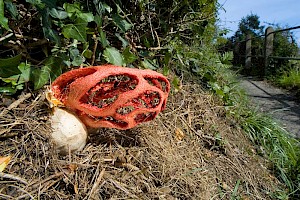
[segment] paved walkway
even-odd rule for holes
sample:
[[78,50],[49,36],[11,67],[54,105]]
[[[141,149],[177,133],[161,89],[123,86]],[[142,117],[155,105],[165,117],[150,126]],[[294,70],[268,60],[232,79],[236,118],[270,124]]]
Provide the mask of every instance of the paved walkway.
[[245,89],[246,93],[250,96],[252,102],[256,104],[261,111],[269,114],[274,117],[275,120],[279,121],[283,126],[286,130],[293,134],[300,139],[300,104],[295,101],[297,99],[293,95],[281,89],[275,87],[266,82],[250,77],[241,77],[241,86]]

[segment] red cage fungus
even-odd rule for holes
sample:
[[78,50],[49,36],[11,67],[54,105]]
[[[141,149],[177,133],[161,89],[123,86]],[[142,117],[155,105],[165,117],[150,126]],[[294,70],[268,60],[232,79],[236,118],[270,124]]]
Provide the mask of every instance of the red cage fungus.
[[170,83],[163,75],[151,70],[144,70],[108,65],[104,65],[72,70],[61,75],[52,84],[51,89],[54,96],[58,99],[68,108],[77,113],[79,117],[87,126],[95,128],[104,127],[122,129],[134,128],[137,124],[149,121],[153,119],[165,108],[167,99],[170,89]]

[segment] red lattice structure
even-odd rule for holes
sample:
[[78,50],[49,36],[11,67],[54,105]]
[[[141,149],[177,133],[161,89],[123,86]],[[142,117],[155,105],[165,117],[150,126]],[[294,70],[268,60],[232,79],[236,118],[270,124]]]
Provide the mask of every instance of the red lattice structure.
[[95,128],[104,127],[110,128],[125,129],[133,128],[140,123],[152,120],[158,115],[160,111],[164,110],[166,105],[167,99],[170,89],[170,84],[166,77],[152,70],[144,70],[108,65],[98,66],[72,70],[61,75],[52,84],[51,89],[54,96],[58,99],[68,108],[76,112],[79,117],[87,126]]

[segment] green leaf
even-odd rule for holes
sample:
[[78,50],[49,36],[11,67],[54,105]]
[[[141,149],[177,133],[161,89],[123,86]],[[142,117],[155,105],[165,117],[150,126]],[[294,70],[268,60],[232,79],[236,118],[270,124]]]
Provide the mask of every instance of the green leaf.
[[31,71],[32,69],[30,65],[26,63],[23,62],[19,64],[18,68],[21,72],[20,79],[19,78],[18,84],[22,83],[27,82],[30,80]]
[[60,45],[60,38],[56,31],[52,30],[54,29],[43,27],[43,31],[46,38],[48,38],[52,41],[59,45]]
[[107,47],[110,43],[109,42],[106,37],[106,33],[101,30],[99,32],[100,37],[98,38],[101,43],[103,48]]
[[0,0],[0,25],[7,30],[11,30],[10,29],[8,25],[8,20],[4,15],[4,4],[3,0]]
[[20,75],[15,75],[5,78],[1,78],[2,81],[6,83],[11,83],[12,86],[16,86],[18,81],[20,77]]
[[164,58],[164,62],[165,66],[169,66],[169,63],[172,57],[172,55],[169,51],[165,54]]
[[50,72],[50,80],[52,81],[56,79],[56,78],[62,74],[63,63],[63,59],[59,57],[51,56],[44,62],[44,65],[49,67],[50,69],[49,74]]
[[50,16],[50,12],[48,7],[46,8],[45,8],[40,11],[42,18],[42,27],[45,37],[49,39],[59,45],[60,45],[60,38],[57,33],[57,32],[52,29],[52,20]]
[[125,39],[118,33],[115,34],[122,43],[122,47],[124,48],[129,45],[129,42]]
[[11,15],[13,19],[19,19],[19,17],[16,5],[14,4],[10,1],[5,1],[5,5],[7,9]]
[[4,93],[8,95],[12,95],[16,93],[17,89],[10,87],[0,87],[0,93]]
[[39,68],[33,70],[32,74],[32,78],[31,79],[33,80],[34,86],[34,90],[36,90],[42,88],[48,81],[50,77],[50,71],[51,71],[50,67],[46,65],[47,66],[43,66],[41,69],[37,69]]
[[152,47],[151,46],[150,42],[147,37],[143,37],[142,41],[143,39],[143,44],[148,48]]
[[43,1],[40,0],[27,0],[25,1],[41,9],[45,8],[45,4],[41,2]]
[[112,10],[112,8],[105,3],[102,2],[98,0],[94,0],[93,2],[97,11],[99,15],[102,15],[105,11],[106,10],[109,14]]
[[72,4],[68,3],[64,3],[63,6],[63,7],[68,14],[70,18],[75,12],[81,12],[80,9],[80,3],[76,3]]
[[79,50],[78,49],[73,47],[74,48],[69,49],[70,57],[72,60],[76,58],[76,57],[80,55]]
[[226,93],[230,92],[230,86],[229,88],[226,84],[223,89],[223,92]]
[[49,13],[53,18],[57,18],[61,20],[62,19],[66,19],[68,17],[68,13],[64,11],[60,10],[55,9],[57,8],[52,8]]
[[78,16],[79,18],[86,22],[90,22],[94,21],[94,17],[92,13],[79,13]]
[[221,97],[223,97],[225,95],[223,91],[219,89],[215,89],[216,94],[220,96]]
[[119,14],[113,14],[112,18],[114,22],[120,29],[123,33],[124,33],[132,27],[132,24],[129,23],[118,15]]
[[138,52],[139,54],[139,56],[144,57],[149,57],[150,55],[149,56],[149,51],[144,51],[142,50]]
[[137,59],[137,56],[130,52],[130,47],[127,47],[123,52],[122,54],[125,62],[127,64],[129,64],[133,62]]
[[217,82],[210,82],[211,87],[215,90],[220,90],[221,88]]
[[112,8],[105,3],[103,3],[103,6],[108,13],[111,13],[112,12]]
[[85,60],[80,54],[78,49],[77,48],[73,48],[69,50],[70,54],[70,58],[72,59],[72,65],[77,66],[81,65]]
[[18,90],[23,90],[24,88],[24,84],[19,84],[14,87]]
[[112,64],[119,66],[123,66],[125,64],[124,61],[124,60],[121,53],[116,48],[112,47],[109,47],[105,49],[103,53],[104,56],[106,61]]
[[74,66],[78,66],[82,64],[83,64],[84,60],[85,61],[84,57],[83,57],[81,55],[77,56],[77,57],[73,59],[72,64]]
[[95,17],[94,15],[94,19],[98,27],[102,27],[102,17],[100,15],[96,15]]
[[58,1],[55,0],[42,0],[42,2],[48,6],[50,8],[52,8],[56,6],[56,2]]
[[179,78],[175,76],[172,81],[172,86],[175,88],[175,92],[179,91],[181,89],[180,86],[180,79]]
[[19,74],[21,73],[19,69],[18,70],[18,66],[20,62],[22,55],[20,54],[16,56],[11,58],[1,59],[0,60],[0,77],[6,78],[11,76],[14,75]]
[[156,67],[156,64],[148,59],[145,59],[141,62],[144,67],[148,69],[156,70],[158,67],[157,65]]
[[169,76],[170,70],[168,66],[164,66],[163,69],[163,75],[167,76],[168,74]]
[[89,58],[90,59],[92,57],[93,53],[91,50],[87,49],[85,49],[83,53],[83,55],[85,58]]
[[65,37],[69,39],[72,38],[82,42],[86,42],[87,38],[86,29],[87,23],[83,22],[82,23],[74,24],[68,24],[63,27],[62,33],[64,36]]

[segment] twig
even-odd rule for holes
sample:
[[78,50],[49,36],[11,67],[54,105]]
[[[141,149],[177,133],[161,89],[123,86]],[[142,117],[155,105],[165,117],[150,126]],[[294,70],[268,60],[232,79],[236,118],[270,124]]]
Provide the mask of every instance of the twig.
[[3,110],[0,114],[0,116],[3,116],[7,114],[8,112],[9,111],[15,108],[21,104],[22,102],[31,97],[31,93],[27,93],[27,94],[21,97],[17,100],[12,103],[7,109]]
[[100,183],[103,177],[105,172],[105,167],[100,173],[92,188],[90,192],[89,198],[87,199],[91,199],[91,198],[94,194],[96,191],[96,190]]
[[153,27],[152,26],[150,14],[148,12],[148,18],[150,26],[152,37],[154,41],[155,39],[155,37],[153,31]]
[[160,45],[160,41],[159,37],[156,30],[155,32],[154,30],[155,35],[157,39],[158,47],[162,47]]
[[15,180],[26,185],[29,183],[25,180],[17,176],[11,174],[7,174],[2,172],[0,172],[0,176],[1,178],[5,178]]
[[36,188],[40,185],[54,178],[62,176],[64,173],[65,172],[61,172],[57,173],[53,175],[52,175],[45,179],[40,182],[36,183],[37,184],[32,185],[32,188]]
[[0,192],[0,198],[6,199],[7,200],[12,199],[13,200],[15,198],[13,197],[8,195],[2,194]]
[[148,47],[150,48],[139,46],[133,46],[137,49],[141,49],[152,50],[158,50],[169,49],[166,47],[159,47],[161,46],[157,47]]
[[108,180],[112,183],[119,189],[126,193],[127,195],[131,193],[125,188],[121,185],[122,184],[117,181],[110,179]]
[[93,37],[93,38],[95,42],[93,52],[91,65],[93,66],[95,61],[95,56],[97,48],[98,42],[98,40],[94,34]]
[[[13,185],[8,185],[11,187],[13,187],[23,192],[24,194],[25,192],[25,195],[30,197],[31,199],[35,199],[34,198],[30,193],[23,189],[17,186]],[[19,197],[16,199],[21,199]]]
[[[10,128],[8,129],[6,129],[2,131],[0,131],[0,139],[3,138],[10,138],[18,135],[20,133],[15,132],[6,134],[3,133],[8,132],[12,129]],[[5,135],[2,135],[3,134]]]
[[[41,192],[40,191],[39,185],[40,186],[44,183],[45,183],[50,180],[54,178],[58,177],[64,174],[63,172],[58,172],[60,173],[57,173],[48,177],[48,178],[40,182],[33,184],[35,185],[29,184],[32,185],[33,190],[31,192],[33,193],[37,191]],[[60,180],[56,180],[56,181],[51,182],[53,183],[48,183],[48,185],[43,188],[42,192],[44,192],[44,190],[46,190],[53,185],[59,181]],[[30,195],[28,194],[30,193],[27,193],[23,195],[18,197],[17,199],[22,199]]]
[[12,36],[13,34],[14,33],[11,33],[7,34],[7,35],[0,38],[0,42]]

